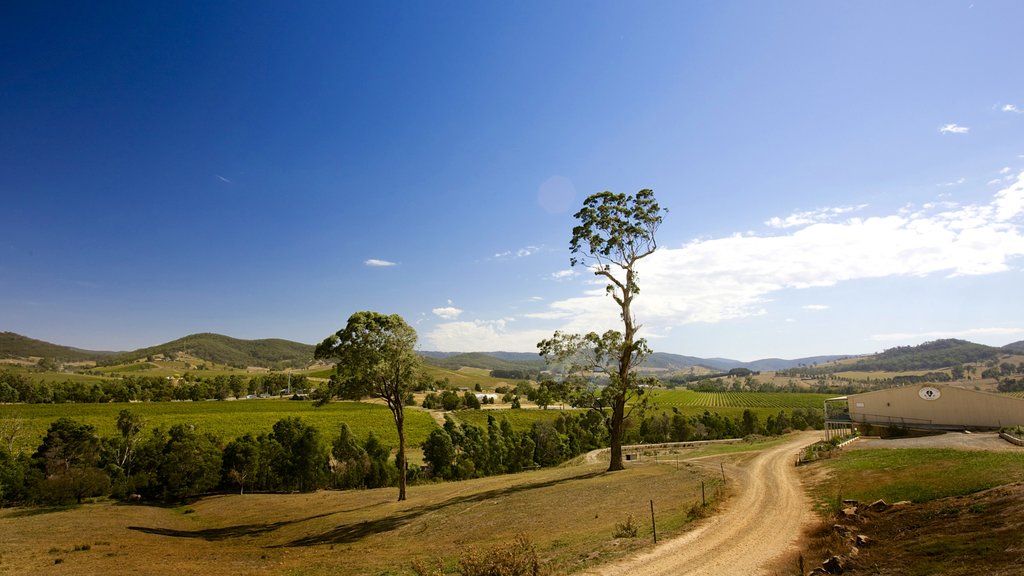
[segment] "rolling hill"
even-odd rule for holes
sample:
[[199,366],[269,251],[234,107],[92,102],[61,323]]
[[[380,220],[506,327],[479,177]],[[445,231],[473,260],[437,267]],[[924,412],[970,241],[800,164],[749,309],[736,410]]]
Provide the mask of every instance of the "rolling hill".
[[0,332],[0,358],[28,358],[33,357],[50,358],[73,362],[95,360],[115,355],[115,352],[92,351],[58,345],[43,341],[34,339],[11,332]]
[[191,335],[159,345],[122,353],[103,359],[103,364],[117,364],[157,355],[172,356],[177,353],[185,353],[191,356],[215,363],[238,367],[256,366],[277,368],[286,367],[303,367],[311,362],[315,346],[281,339],[244,340],[211,333],[200,333]]
[[884,371],[927,370],[947,368],[957,365],[984,361],[996,358],[1006,350],[957,339],[942,339],[924,343],[917,346],[905,346],[895,347],[845,366],[843,370],[880,370]]
[[[162,355],[169,357],[182,353],[205,361],[237,367],[257,366],[270,368],[305,367],[312,359],[315,346],[282,339],[245,340],[212,333],[194,334],[165,343],[128,352],[93,351],[64,346],[34,339],[11,332],[0,332],[0,358],[46,357],[66,361],[94,361],[102,365],[128,363],[151,356]],[[1012,343],[1001,348],[991,347],[962,340],[948,339],[924,343],[918,346],[900,346],[835,367],[842,370],[913,370],[946,368],[955,365],[989,360],[1003,354],[1024,354],[1024,341]],[[805,366],[815,366],[850,357],[842,355],[818,356],[794,359],[770,358],[747,362],[723,358],[702,358],[656,351],[644,362],[643,367],[661,372],[683,371],[698,367],[721,372],[744,367],[754,371],[773,371]],[[517,370],[537,373],[545,368],[544,361],[534,352],[478,352],[470,353],[419,351],[429,365],[454,370],[465,367],[487,370]]]

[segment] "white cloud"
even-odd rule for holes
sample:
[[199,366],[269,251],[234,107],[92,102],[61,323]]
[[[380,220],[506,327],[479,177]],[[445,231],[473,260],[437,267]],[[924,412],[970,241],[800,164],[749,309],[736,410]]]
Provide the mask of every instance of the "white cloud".
[[999,174],[1004,175],[1009,174],[1012,169],[1008,166],[1006,166],[999,170]]
[[394,262],[380,259],[368,259],[364,261],[365,265],[369,267],[389,267],[398,265]]
[[945,134],[949,133],[952,134],[965,134],[970,131],[969,127],[961,126],[954,123],[950,123],[943,126],[939,128],[939,132]]
[[544,300],[544,297],[538,296],[532,296],[528,299],[531,301],[535,302],[539,302]]
[[[1013,184],[996,193],[990,203],[973,205],[938,203],[928,208],[901,211],[897,214],[850,218],[839,222],[814,222],[814,217],[784,234],[768,236],[749,235],[697,240],[678,248],[662,248],[637,265],[644,296],[635,301],[633,311],[652,331],[664,326],[700,322],[710,323],[765,314],[770,295],[783,290],[833,286],[849,280],[939,274],[950,276],[984,275],[1010,270],[1010,260],[1024,256],[1024,172]],[[547,317],[565,319],[562,329],[577,332],[606,329],[619,323],[617,307],[599,286],[576,297],[550,303]]]
[[225,177],[216,174],[216,178],[222,182],[229,184],[233,182],[229,179]]
[[543,247],[530,245],[528,246],[522,247],[515,250],[507,250],[495,253],[492,257],[492,259],[501,259],[513,257],[516,258],[522,258],[531,256],[539,252]]
[[938,186],[946,187],[957,186],[962,184],[966,182],[966,178],[961,177],[959,179],[941,184]]
[[806,305],[802,307],[804,310],[815,311],[822,311],[831,308],[827,305],[815,304],[809,304],[811,305]]
[[[447,320],[453,320],[459,317],[464,311],[463,310],[450,305],[445,307],[432,308],[432,313],[441,318]],[[450,300],[448,304],[451,304]]]
[[1001,111],[1006,112],[1017,113],[1019,114],[1024,113],[1024,110],[1019,109],[1018,107],[1013,104],[1007,104],[1001,107]]
[[566,269],[551,273],[550,278],[556,281],[563,281],[568,280],[578,275],[578,271],[571,269]]
[[491,321],[466,321],[442,323],[425,335],[425,340],[437,351],[527,351],[536,350],[536,343],[551,336],[551,331],[547,329],[512,331],[507,326],[515,320],[505,318]]
[[769,227],[782,229],[808,225],[813,223],[830,221],[841,215],[866,208],[866,204],[860,205],[825,208],[809,211],[796,212],[784,218],[774,217],[763,223]]
[[1004,180],[1000,178],[990,180],[986,183],[989,185],[996,185],[1001,184],[1005,181]]

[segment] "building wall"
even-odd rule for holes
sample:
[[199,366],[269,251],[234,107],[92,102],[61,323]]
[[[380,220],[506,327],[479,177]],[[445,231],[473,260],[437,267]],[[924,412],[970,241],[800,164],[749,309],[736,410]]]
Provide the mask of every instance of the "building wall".
[[910,427],[917,425],[974,428],[998,428],[1004,426],[1024,425],[1024,399],[1010,397],[949,386],[923,385],[913,385],[849,396],[847,400],[852,420],[859,423],[904,425]]

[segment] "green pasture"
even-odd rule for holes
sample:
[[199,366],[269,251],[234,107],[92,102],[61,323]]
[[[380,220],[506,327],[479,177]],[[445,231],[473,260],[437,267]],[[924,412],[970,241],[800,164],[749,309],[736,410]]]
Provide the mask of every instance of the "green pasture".
[[839,458],[822,461],[822,465],[832,472],[828,481],[816,487],[816,496],[822,506],[831,507],[840,499],[849,498],[865,502],[883,499],[889,503],[905,500],[924,502],[944,497],[966,495],[1000,485],[1024,481],[1024,453],[975,451],[947,449],[867,449],[844,451]]
[[489,416],[494,416],[499,423],[503,420],[508,420],[513,429],[520,432],[531,430],[534,422],[541,421],[554,421],[561,414],[579,414],[581,410],[568,410],[564,411],[555,409],[542,410],[538,409],[499,409],[489,410],[470,410],[458,411],[449,413],[456,422],[478,426],[486,429]]
[[[86,404],[26,404],[0,405],[0,422],[6,419],[18,419],[24,423],[24,430],[15,449],[31,452],[38,446],[52,421],[65,416],[95,427],[101,436],[110,437],[117,435],[115,423],[119,410],[128,409],[144,418],[148,428],[167,427],[177,424],[195,424],[200,431],[211,432],[226,442],[248,433],[257,434],[270,432],[274,423],[283,418],[296,416],[318,428],[327,439],[334,439],[343,422],[348,425],[357,438],[365,438],[371,431],[389,445],[397,447],[397,434],[390,412],[384,405],[364,402],[334,402],[318,408],[308,401],[261,399],[234,401],[171,402]],[[406,441],[411,445],[420,445],[437,425],[427,412],[414,409],[406,409]]]

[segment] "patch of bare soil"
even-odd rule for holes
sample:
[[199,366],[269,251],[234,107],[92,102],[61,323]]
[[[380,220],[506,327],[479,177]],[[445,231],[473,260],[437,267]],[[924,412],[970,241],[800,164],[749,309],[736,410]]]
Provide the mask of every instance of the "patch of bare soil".
[[1024,574],[1024,484],[1012,484],[965,496],[941,499],[922,504],[878,505],[850,504],[844,513],[824,523],[811,537],[812,550],[807,554],[818,559],[832,559],[830,566],[816,568],[811,574],[838,573],[855,576],[966,576],[970,575],[1017,576]]
[[895,438],[883,439],[875,437],[864,437],[848,445],[845,449],[850,450],[886,448],[947,448],[963,450],[1006,451],[1024,452],[1024,447],[1017,446],[1000,438],[997,432],[970,433],[956,432],[935,435],[909,438]]

